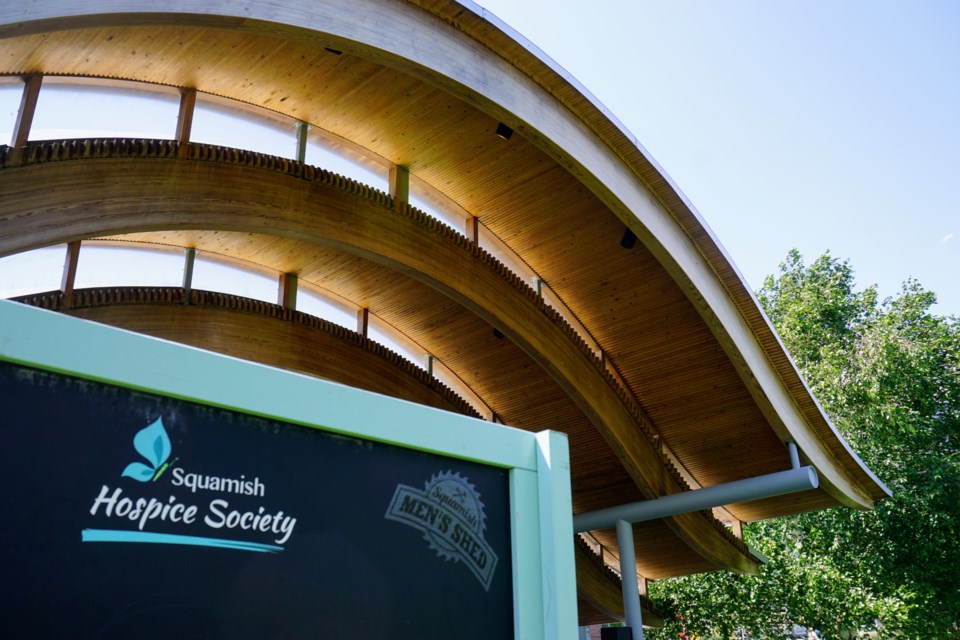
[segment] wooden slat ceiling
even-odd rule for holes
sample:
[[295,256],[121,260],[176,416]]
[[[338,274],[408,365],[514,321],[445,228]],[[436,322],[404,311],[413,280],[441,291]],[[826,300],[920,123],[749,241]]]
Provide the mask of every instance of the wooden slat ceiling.
[[[403,329],[405,335],[437,358],[467,384],[506,424],[533,431],[554,429],[570,434],[574,485],[578,486],[574,507],[575,512],[615,505],[626,497],[638,501],[642,496],[620,466],[610,447],[595,435],[595,431],[586,416],[546,372],[512,342],[495,336],[491,326],[437,291],[397,272],[363,259],[330,249],[321,249],[307,242],[250,234],[231,234],[209,231],[183,232],[192,245],[206,252],[224,251],[226,255],[235,255],[240,245],[267,247],[277,256],[309,256],[312,266],[297,270],[301,281],[321,288],[345,299],[359,302],[377,316],[391,325]],[[122,236],[127,240],[164,244],[181,237],[181,232],[153,232]],[[265,252],[261,255],[269,265],[273,263]]]
[[[253,29],[216,28],[177,19],[184,24],[123,25],[120,16],[88,27],[0,35],[0,75],[39,74],[135,80],[174,87],[190,87],[307,122],[373,157],[409,167],[411,174],[474,216],[521,257],[563,301],[594,338],[664,442],[695,481],[706,486],[789,468],[787,452],[725,351],[684,290],[641,242],[629,251],[618,246],[624,223],[567,167],[519,133],[506,141],[493,134],[499,120],[478,108],[475,101],[392,62],[386,57],[327,34],[275,35]],[[126,239],[198,248],[297,276],[371,311],[441,360],[507,423],[529,429],[558,429],[570,434],[574,471],[574,511],[639,499],[639,491],[584,414],[549,375],[515,344],[493,336],[493,327],[437,291],[389,269],[355,256],[286,237],[217,231],[159,231]],[[641,573],[653,577],[709,569],[663,522],[638,526]],[[799,496],[730,507],[736,517],[749,520],[834,505],[838,502],[823,490]],[[497,46],[511,50],[517,68],[533,70],[540,63],[497,31]],[[540,73],[541,83],[561,101],[577,102],[576,92],[559,78]],[[469,18],[441,2],[445,9],[430,9],[458,28]],[[602,137],[618,136],[613,124],[600,123]],[[808,393],[791,382],[801,402],[813,402]],[[830,440],[838,459],[847,459],[841,443]],[[643,180],[664,182],[655,170]],[[473,22],[471,27],[480,38],[486,28]]]
[[[346,54],[335,55],[314,44],[216,30],[175,27],[142,29],[113,27],[30,36],[6,49],[18,54],[6,56],[4,72],[42,71],[81,75],[103,75],[198,87],[207,92],[275,109],[318,125],[392,161],[406,163],[417,176],[478,217],[494,233],[521,254],[590,329],[671,446],[677,436],[679,459],[701,484],[707,485],[789,467],[787,453],[753,404],[737,374],[678,286],[640,245],[628,252],[617,246],[623,226],[581,183],[519,135],[505,141],[492,134],[497,121],[416,79]],[[291,248],[281,240],[222,234],[212,250],[277,269],[293,271],[305,277],[330,270],[345,282],[317,282],[366,307],[378,292],[391,289],[382,270],[333,268],[322,253],[307,261],[316,248]],[[374,310],[410,336],[423,332],[418,318]],[[516,397],[510,401],[482,394],[494,406],[522,403],[523,387],[499,386],[500,392]],[[740,419],[731,425],[724,408],[735,409]],[[699,400],[691,420],[687,402],[692,398]],[[472,376],[472,385],[491,386]],[[186,245],[192,238],[185,237],[176,243]],[[710,446],[722,441],[723,451]]]

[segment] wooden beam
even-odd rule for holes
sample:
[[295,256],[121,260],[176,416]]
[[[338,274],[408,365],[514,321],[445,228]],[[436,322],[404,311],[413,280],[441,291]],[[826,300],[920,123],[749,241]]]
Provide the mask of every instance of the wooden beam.
[[11,164],[18,165],[22,163],[23,153],[23,148],[27,143],[35,113],[43,77],[42,75],[30,75],[23,77],[24,85],[19,108],[11,137],[10,145],[14,148]]
[[737,519],[733,519],[731,522],[732,531],[737,538],[743,540],[742,527],[742,522]]
[[365,307],[359,307],[357,314],[357,332],[363,336],[368,338],[369,322],[369,309]]
[[181,94],[175,138],[180,144],[180,157],[186,157],[187,153],[187,146],[190,140],[192,131],[192,126],[195,110],[197,93],[196,89],[190,88],[182,88]]
[[298,281],[297,275],[292,273],[281,273],[279,277],[278,300],[277,304],[287,309],[296,310],[296,304]]
[[465,234],[470,241],[475,244],[479,244],[479,219],[475,216],[469,216],[465,222]]
[[63,304],[64,308],[68,308],[72,307],[74,287],[81,245],[81,241],[72,241],[67,244],[60,288],[63,299]]
[[409,169],[401,165],[391,165],[389,175],[389,183],[390,193],[394,200],[394,206],[396,211],[403,211],[405,207],[409,204]]
[[37,104],[43,76],[41,75],[24,76],[24,85],[20,105],[11,138],[11,147],[21,147],[27,143]]

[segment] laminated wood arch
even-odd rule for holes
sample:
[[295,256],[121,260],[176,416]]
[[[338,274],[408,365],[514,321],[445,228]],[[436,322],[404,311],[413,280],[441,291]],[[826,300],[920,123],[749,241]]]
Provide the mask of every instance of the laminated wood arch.
[[304,373],[405,400],[477,418],[481,417],[464,399],[423,370],[394,353],[357,333],[316,317],[255,300],[213,292],[193,290],[186,299],[182,288],[113,287],[75,290],[69,309],[64,307],[61,292],[21,297],[21,302],[153,336],[215,351],[227,355]]
[[[108,4],[71,1],[0,7],[0,35],[11,53],[0,67],[0,74],[56,73],[133,79],[192,88],[262,106],[322,128],[411,171],[476,214],[483,214],[500,237],[545,232],[522,224],[538,213],[578,221],[587,210],[598,215],[594,232],[613,223],[628,226],[641,241],[650,268],[669,282],[670,295],[683,296],[682,314],[693,332],[714,344],[752,407],[748,422],[765,421],[766,435],[797,442],[807,459],[817,467],[829,498],[737,508],[741,518],[752,519],[842,503],[868,508],[888,491],[861,463],[824,417],[745,285],[695,211],[635,140],[565,72],[540,56],[516,34],[470,2],[388,2],[369,0],[277,4],[263,0],[211,4],[197,0],[122,0]],[[674,447],[707,486],[744,471],[718,472],[709,449]],[[611,344],[628,344],[637,329],[599,322],[592,330]],[[518,133],[510,149],[493,148],[485,138],[501,120]],[[519,217],[503,214],[504,197],[518,203],[517,188],[536,195]],[[567,214],[543,201],[544,194],[558,194],[575,182],[583,191],[562,194]],[[589,286],[564,292],[584,312],[590,311]],[[767,455],[761,466],[771,469],[785,460],[766,436]],[[543,259],[525,236],[518,249],[537,268]],[[597,256],[579,255],[573,264],[558,264],[559,271],[593,262]],[[723,428],[711,435],[722,443]]]
[[[654,445],[652,425],[565,322],[506,268],[461,235],[409,207],[398,213],[388,196],[322,171],[307,171],[302,179],[293,164],[278,163],[254,154],[226,154],[226,161],[218,159],[219,150],[193,145],[190,156],[208,159],[179,159],[174,144],[144,141],[131,144],[136,157],[83,158],[84,144],[76,144],[76,154],[37,146],[27,156],[28,165],[10,168],[3,175],[0,224],[16,231],[0,239],[0,255],[73,240],[162,229],[214,229],[294,237],[357,255],[400,272],[437,289],[500,330],[545,370],[591,420],[646,499],[686,489]],[[754,573],[758,561],[712,525],[701,513],[675,516],[666,524],[680,539],[715,566]],[[51,188],[39,193],[33,188],[40,182]]]

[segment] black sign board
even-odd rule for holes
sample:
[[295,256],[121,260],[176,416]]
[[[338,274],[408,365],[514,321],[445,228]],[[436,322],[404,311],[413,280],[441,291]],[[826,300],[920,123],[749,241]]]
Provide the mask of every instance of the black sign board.
[[0,362],[0,392],[4,445],[0,450],[2,594],[0,636],[22,638],[160,639],[199,638],[492,639],[514,636],[508,470],[368,441]]

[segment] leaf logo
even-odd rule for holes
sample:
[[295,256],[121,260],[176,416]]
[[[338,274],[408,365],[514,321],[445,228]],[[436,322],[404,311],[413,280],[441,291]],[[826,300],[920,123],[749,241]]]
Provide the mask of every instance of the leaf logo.
[[121,475],[123,477],[129,477],[140,482],[156,481],[168,467],[172,466],[179,458],[167,463],[171,452],[171,444],[161,419],[157,420],[137,433],[133,438],[134,449],[150,464],[145,464],[141,462],[132,462],[125,468]]

